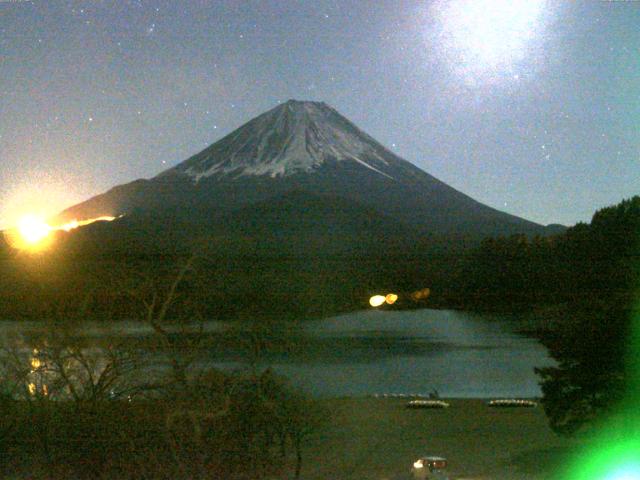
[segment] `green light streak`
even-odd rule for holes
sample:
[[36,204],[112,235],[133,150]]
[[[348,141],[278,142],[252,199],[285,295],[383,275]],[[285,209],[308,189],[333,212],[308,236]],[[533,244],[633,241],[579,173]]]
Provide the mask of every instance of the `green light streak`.
[[566,473],[558,478],[574,480],[635,480],[640,479],[640,442],[637,438],[629,440],[620,439],[620,435],[610,432],[599,437],[593,444],[577,458]]
[[627,362],[629,385],[626,400],[626,409],[633,415],[636,422],[636,426],[640,425],[637,421],[640,421],[639,401],[640,399],[640,300],[634,311],[634,316],[632,320],[632,329],[628,353]]
[[624,399],[617,411],[606,423],[596,430],[596,434],[592,436],[585,449],[573,460],[568,469],[557,476],[558,480],[640,480],[640,303],[638,303],[633,315],[626,362],[627,370],[626,380],[627,384],[627,391]]

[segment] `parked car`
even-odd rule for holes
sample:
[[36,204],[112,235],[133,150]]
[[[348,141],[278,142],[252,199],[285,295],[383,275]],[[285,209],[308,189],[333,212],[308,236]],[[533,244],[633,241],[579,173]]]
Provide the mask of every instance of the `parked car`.
[[448,462],[445,458],[437,456],[426,456],[420,458],[413,463],[412,472],[412,476],[414,480],[450,480],[447,471]]

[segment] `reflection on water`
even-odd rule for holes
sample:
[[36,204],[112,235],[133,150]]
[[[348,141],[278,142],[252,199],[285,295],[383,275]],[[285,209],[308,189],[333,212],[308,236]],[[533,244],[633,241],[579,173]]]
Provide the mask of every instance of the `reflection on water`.
[[533,367],[553,364],[545,348],[533,339],[516,334],[511,323],[494,319],[487,315],[475,315],[452,311],[419,310],[406,312],[366,311],[313,322],[308,327],[308,332],[317,340],[324,355],[318,355],[313,349],[297,363],[286,362],[276,363],[277,369],[318,395],[357,395],[381,393],[426,393],[436,389],[441,395],[451,397],[495,397],[504,396],[531,397],[541,395]]
[[[308,322],[304,328],[303,345],[292,352],[268,355],[264,362],[316,395],[331,396],[393,393],[422,394],[435,390],[446,397],[532,397],[541,394],[532,368],[552,364],[544,347],[534,340],[514,333],[513,323],[489,316],[450,311],[422,310],[399,312],[369,310],[332,318]],[[209,335],[212,347],[207,352],[207,363],[226,368],[242,367],[242,360],[237,351],[217,341],[226,325],[219,322],[208,322],[204,331]],[[106,328],[93,324],[85,326],[78,334],[95,339],[111,337],[140,338],[153,334],[150,326],[135,322],[127,322]],[[2,321],[0,328],[2,335],[38,326]]]

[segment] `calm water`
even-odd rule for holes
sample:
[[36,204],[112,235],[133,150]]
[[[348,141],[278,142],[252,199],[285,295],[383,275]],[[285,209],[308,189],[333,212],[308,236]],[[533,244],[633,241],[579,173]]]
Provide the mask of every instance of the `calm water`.
[[[307,327],[307,332],[315,341],[305,353],[291,358],[271,358],[269,364],[315,395],[330,396],[384,394],[425,394],[435,389],[444,397],[532,397],[541,395],[533,367],[553,365],[545,348],[535,340],[514,333],[514,322],[501,321],[490,316],[451,311],[425,310],[398,312],[369,310],[312,322]],[[220,365],[235,366],[231,361]]]
[[[425,394],[435,389],[444,397],[532,397],[541,395],[533,367],[553,364],[545,349],[535,340],[516,334],[513,323],[488,316],[451,311],[431,310],[396,312],[367,310],[337,317],[310,322],[304,326],[310,339],[308,346],[296,355],[269,357],[268,364],[314,395],[325,396],[386,394]],[[92,336],[104,334],[124,336],[143,336],[151,333],[151,328],[139,323],[129,322],[104,331],[94,325],[86,327],[86,333]],[[230,352],[228,358],[223,351],[212,363],[221,367],[232,368],[240,365]],[[5,333],[25,327],[12,322],[0,322],[0,332]],[[210,322],[206,327],[209,332],[223,329],[222,323]]]

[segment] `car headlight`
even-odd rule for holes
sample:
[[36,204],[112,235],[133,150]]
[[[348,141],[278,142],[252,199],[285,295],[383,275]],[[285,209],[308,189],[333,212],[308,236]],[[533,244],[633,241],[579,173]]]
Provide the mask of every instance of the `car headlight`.
[[423,462],[424,461],[420,459],[415,462],[414,461],[413,467],[416,469],[420,469],[424,467]]

